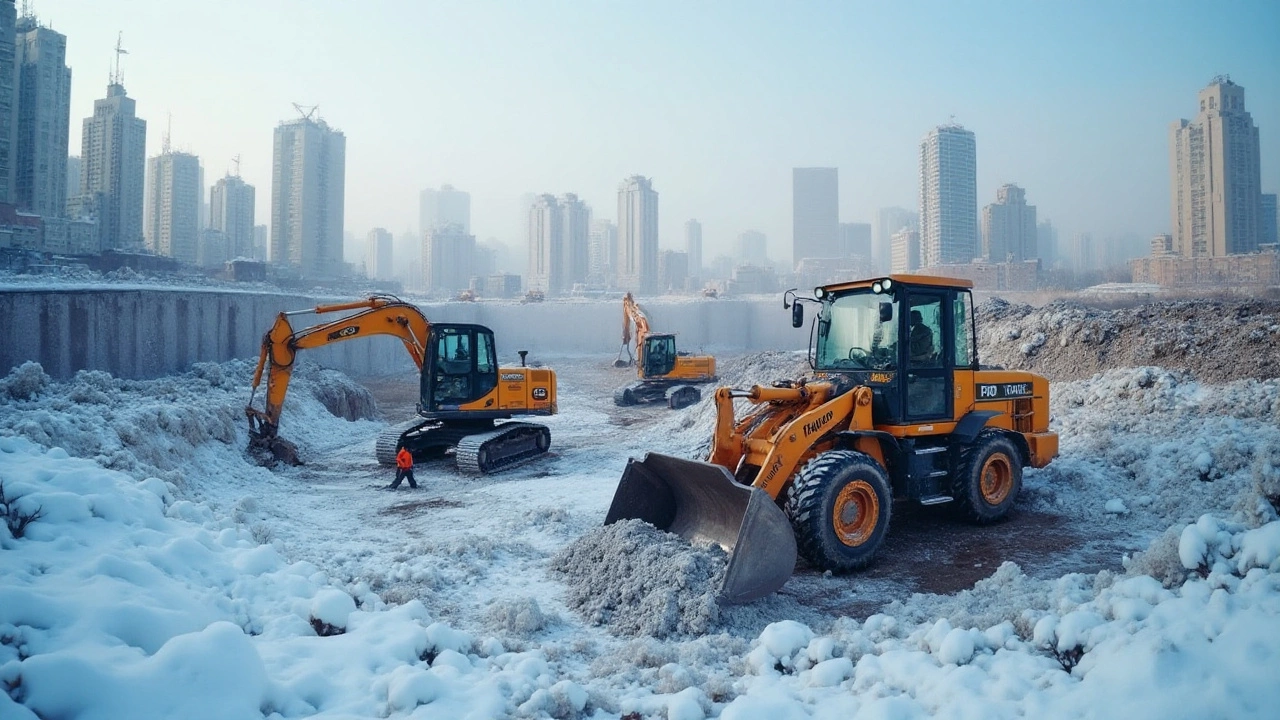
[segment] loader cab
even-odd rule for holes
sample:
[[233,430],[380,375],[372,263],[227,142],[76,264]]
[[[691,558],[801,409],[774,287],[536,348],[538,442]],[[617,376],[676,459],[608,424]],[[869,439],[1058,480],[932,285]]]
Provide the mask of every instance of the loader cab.
[[973,369],[972,334],[972,297],[969,288],[952,279],[913,277],[914,282],[898,278],[821,287],[814,292],[821,305],[814,327],[813,367],[819,372],[848,377],[852,382],[869,386],[873,392],[873,423],[895,425],[954,418],[955,369]]
[[671,334],[651,334],[646,337],[643,350],[643,358],[641,368],[643,378],[663,377],[670,374],[674,369],[676,362],[675,336]]
[[488,327],[470,324],[432,324],[420,385],[420,411],[428,413],[458,411],[461,405],[477,401],[492,391],[497,385],[498,368],[493,333]]

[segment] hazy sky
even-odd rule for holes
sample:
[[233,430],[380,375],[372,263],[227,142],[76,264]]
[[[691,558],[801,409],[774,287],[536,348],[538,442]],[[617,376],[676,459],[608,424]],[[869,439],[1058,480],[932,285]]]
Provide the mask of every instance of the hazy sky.
[[117,30],[124,31],[124,85],[148,124],[148,155],[158,153],[169,112],[174,146],[200,155],[210,185],[241,155],[243,176],[258,189],[257,222],[268,222],[273,127],[297,114],[290,103],[319,106],[319,115],[347,136],[346,227],[361,238],[375,225],[399,232],[416,226],[418,190],[448,182],[472,193],[472,232],[524,246],[519,197],[528,192],[577,192],[600,217],[615,218],[617,185],[629,174],[649,175],[660,195],[661,244],[681,246],[685,219],[702,219],[707,257],[725,250],[745,228],[766,232],[773,257],[790,256],[792,166],[838,166],[842,222],[872,222],[877,206],[918,206],[918,143],[930,128],[953,118],[977,134],[979,207],[993,201],[998,185],[1015,181],[1063,233],[1151,235],[1169,230],[1168,127],[1178,117],[1195,117],[1197,92],[1216,74],[1227,73],[1246,89],[1246,104],[1261,132],[1263,191],[1280,191],[1280,2],[1148,0],[1047,2],[875,2],[479,1],[347,0],[34,0],[40,19],[66,35],[73,76],[71,152],[79,150],[82,120],[105,91]]

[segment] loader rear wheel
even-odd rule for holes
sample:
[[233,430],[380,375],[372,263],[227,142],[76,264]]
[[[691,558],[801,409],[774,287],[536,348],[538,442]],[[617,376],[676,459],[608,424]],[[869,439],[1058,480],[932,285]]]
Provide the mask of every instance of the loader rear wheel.
[[1002,518],[1012,509],[1022,485],[1022,469],[1021,456],[1013,442],[1000,432],[988,431],[979,435],[972,447],[966,454],[966,459],[953,485],[953,495],[957,502],[957,508],[964,517],[978,524],[989,524]]
[[817,569],[845,572],[862,569],[869,565],[887,533],[891,517],[892,497],[888,479],[883,469],[874,459],[860,452],[837,450],[820,454],[804,466],[790,486],[784,508],[796,535],[798,553]]

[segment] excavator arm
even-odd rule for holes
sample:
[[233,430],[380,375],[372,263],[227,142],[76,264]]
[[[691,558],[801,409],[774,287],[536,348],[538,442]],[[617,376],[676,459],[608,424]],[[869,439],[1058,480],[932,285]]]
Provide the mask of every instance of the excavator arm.
[[[648,319],[642,308],[635,301],[632,295],[629,291],[623,299],[622,345],[618,356],[614,363],[614,367],[624,367],[632,364],[633,360],[630,351],[630,343],[633,336],[632,330],[634,326],[634,335],[637,350],[634,360],[643,363],[643,349],[645,341],[650,333],[650,329]],[[627,361],[622,359],[624,352],[628,357]]]
[[[320,306],[307,310],[280,313],[275,322],[263,338],[260,356],[253,376],[251,397],[245,411],[250,425],[251,448],[269,449],[276,457],[296,464],[296,449],[286,441],[277,438],[279,420],[298,351],[374,335],[389,335],[399,337],[420,371],[425,362],[430,323],[417,307],[390,296],[375,296],[363,301]],[[290,322],[290,316],[314,313],[318,315],[349,310],[360,311],[342,318],[295,331]],[[252,405],[265,372],[267,378],[264,409],[259,411]]]

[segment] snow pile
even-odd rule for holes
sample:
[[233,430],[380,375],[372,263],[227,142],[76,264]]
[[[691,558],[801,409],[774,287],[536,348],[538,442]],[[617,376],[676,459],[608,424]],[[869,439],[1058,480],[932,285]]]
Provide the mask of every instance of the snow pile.
[[[582,710],[582,691],[556,684],[540,652],[508,653],[497,641],[480,641],[433,621],[421,602],[388,609],[371,593],[355,599],[311,563],[285,561],[276,545],[258,545],[244,529],[216,516],[203,504],[173,499],[174,488],[153,477],[140,482],[57,449],[45,450],[22,438],[0,437],[0,474],[9,498],[42,512],[19,540],[0,529],[0,653],[0,715],[7,718],[68,717],[200,718],[334,715],[381,716],[427,704],[440,716],[508,716],[539,692],[573,696],[570,704]],[[317,633],[319,623],[344,632]]]
[[[962,620],[902,621],[914,612],[927,617],[920,606],[896,607],[893,615],[875,615],[862,622],[841,618],[826,635],[785,620],[765,629],[746,658],[750,674],[740,684],[742,693],[724,708],[721,718],[805,717],[810,712],[832,717],[857,715],[921,718],[961,714],[975,706],[992,716],[1076,717],[1093,715],[1151,717],[1264,717],[1280,700],[1280,687],[1272,676],[1280,650],[1280,521],[1250,531],[1207,516],[1187,531],[1188,543],[1218,557],[1212,569],[1170,591],[1152,577],[1069,576],[1054,582],[1030,582],[1007,566],[960,603],[977,609],[991,599],[1011,610],[1024,605],[1013,622],[988,615],[968,615]],[[1000,600],[1002,589],[1018,595],[1014,603]]]
[[1042,470],[1027,470],[1023,498],[1034,509],[1075,517],[1090,524],[1105,520],[1122,524],[1127,531],[1150,538],[1174,525],[1192,523],[1202,512],[1214,512],[1256,524],[1275,519],[1280,488],[1280,379],[1237,381],[1221,385],[1208,385],[1193,381],[1187,373],[1144,367],[1108,371],[1087,380],[1051,385],[1052,426],[1060,436],[1060,457]]
[[1197,300],[1146,303],[1133,307],[1107,310],[1088,307],[1075,301],[1059,300],[1038,308],[994,298],[977,306],[978,346],[982,362],[1038,372],[1054,380],[1078,379],[1113,368],[1152,365],[1191,372],[1202,381],[1222,382],[1245,378],[1265,379],[1280,377],[1280,300]]
[[[15,434],[47,447],[57,445],[76,457],[92,458],[104,467],[124,471],[139,477],[154,475],[183,486],[200,449],[218,444],[241,449],[248,445],[248,428],[243,409],[248,400],[253,367],[247,360],[222,363],[196,363],[187,374],[150,380],[122,380],[102,371],[82,370],[66,383],[52,383],[37,362],[26,362],[0,381],[0,434]],[[376,417],[376,406],[369,392],[342,374],[302,361],[295,368],[281,419],[281,435],[299,444],[304,460],[310,449],[332,440],[311,418],[327,414],[352,420]]]
[[675,535],[661,531],[640,520],[628,519],[588,532],[556,554],[551,560],[551,568],[567,585],[567,603],[594,625],[607,625],[611,631],[625,635],[642,635],[659,638],[704,633],[716,627],[719,615],[717,596],[727,563],[727,557],[719,547],[697,548]]

